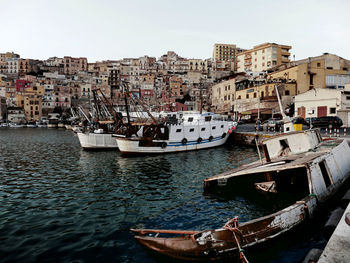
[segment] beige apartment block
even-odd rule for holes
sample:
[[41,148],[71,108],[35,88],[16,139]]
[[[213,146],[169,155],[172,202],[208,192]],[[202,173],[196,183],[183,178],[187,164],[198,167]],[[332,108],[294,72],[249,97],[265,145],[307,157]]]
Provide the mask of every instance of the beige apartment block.
[[215,113],[219,113],[228,114],[233,110],[233,108],[235,97],[235,79],[232,79],[224,81],[212,86],[211,97],[212,95],[211,101],[212,99],[212,109]]
[[309,90],[317,88],[326,88],[339,89],[343,90],[346,84],[350,83],[350,76],[348,73],[350,70],[350,61],[332,54],[324,54],[324,55],[310,58],[290,63],[290,67],[268,74],[267,79],[270,81],[275,81],[277,80],[287,82],[297,82],[297,94],[301,94]]
[[39,121],[42,115],[42,96],[38,96],[40,95],[26,93],[26,94],[23,95],[24,103],[24,109],[27,122],[28,121]]
[[207,61],[204,61],[200,59],[189,59],[189,70],[192,71],[203,72],[207,72],[208,70],[208,66]]
[[82,57],[78,58],[68,57],[70,56],[66,56],[63,58],[64,68],[64,73],[69,75],[73,75],[76,74],[81,71],[87,72],[88,68],[88,65],[87,58]]
[[235,61],[236,51],[237,48],[235,44],[214,44],[213,57],[215,60],[220,61]]
[[285,45],[281,45],[274,43],[265,43],[260,45],[254,46],[254,48],[249,50],[244,51],[238,54],[237,55],[237,72],[260,72],[265,71],[271,68],[290,62],[289,58],[290,54],[289,50],[293,47]]

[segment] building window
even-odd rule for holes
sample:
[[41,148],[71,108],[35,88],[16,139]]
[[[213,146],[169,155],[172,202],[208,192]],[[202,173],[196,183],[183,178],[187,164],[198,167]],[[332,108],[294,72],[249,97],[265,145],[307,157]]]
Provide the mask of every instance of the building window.
[[194,128],[192,128],[188,131],[190,132],[194,132]]
[[289,90],[285,90],[285,95],[290,95],[290,91]]
[[321,63],[317,63],[317,67],[321,67]]
[[216,126],[214,126],[213,125],[212,130],[216,129]]
[[192,122],[193,121],[193,117],[189,117],[188,120],[188,122]]
[[336,108],[334,107],[329,108],[330,110],[330,114],[336,114]]
[[248,99],[249,98],[249,94],[246,94],[246,98]]
[[257,95],[254,91],[254,98],[258,97],[257,96]]
[[205,131],[206,128],[201,128],[201,131]]
[[182,129],[177,129],[176,131],[177,133],[181,132]]

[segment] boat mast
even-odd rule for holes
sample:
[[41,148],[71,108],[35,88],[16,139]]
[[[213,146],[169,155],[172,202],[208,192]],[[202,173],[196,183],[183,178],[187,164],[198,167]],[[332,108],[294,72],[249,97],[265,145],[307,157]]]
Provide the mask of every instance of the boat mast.
[[290,132],[294,131],[293,123],[288,115],[287,117],[283,110],[281,101],[278,90],[279,85],[277,85],[275,86],[275,90],[277,97],[281,114],[283,118],[284,126],[284,132]]
[[124,91],[124,98],[126,110],[128,123],[129,127],[131,125],[130,118],[129,110],[128,105],[128,101],[127,97],[128,89],[127,85],[124,85],[123,83]]

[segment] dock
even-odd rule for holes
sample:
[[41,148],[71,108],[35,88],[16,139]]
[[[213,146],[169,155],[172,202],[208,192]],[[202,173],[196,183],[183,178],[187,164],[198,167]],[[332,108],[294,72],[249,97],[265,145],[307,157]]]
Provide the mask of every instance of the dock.
[[343,262],[345,263],[350,261],[350,205],[349,203],[340,221],[333,234],[329,240],[324,250],[319,259],[318,263],[339,262]]

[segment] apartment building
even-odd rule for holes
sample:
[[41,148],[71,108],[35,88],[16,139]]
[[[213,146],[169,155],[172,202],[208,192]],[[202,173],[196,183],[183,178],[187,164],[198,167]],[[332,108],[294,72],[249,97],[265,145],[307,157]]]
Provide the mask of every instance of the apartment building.
[[237,72],[260,72],[265,71],[271,68],[284,64],[288,64],[290,61],[289,56],[290,58],[290,54],[289,50],[293,47],[274,43],[264,43],[256,46],[252,49],[248,50],[242,52],[237,55]]
[[16,58],[9,58],[11,59],[7,59],[7,73],[10,74],[18,74],[18,59]]
[[335,55],[327,53],[321,56],[313,57],[289,63],[290,64],[279,67],[283,69],[268,74],[268,80],[275,81],[277,80],[286,82],[295,81],[297,85],[297,94],[301,94],[309,90],[316,88],[326,88],[343,90],[346,84],[350,82],[350,61]]
[[63,61],[64,69],[64,73],[68,75],[72,75],[76,74],[81,71],[86,72],[88,71],[88,65],[87,58],[82,57],[78,58],[68,57],[70,56],[64,56]]
[[29,59],[18,59],[18,74],[23,75],[27,74],[27,73],[31,72],[32,68],[31,67],[31,60]]
[[214,44],[213,57],[216,61],[233,61],[234,63],[236,56],[237,48],[235,44]]
[[216,113],[220,113],[227,114],[232,111],[234,110],[235,91],[235,79],[233,78],[228,80],[224,81],[212,86],[211,91],[211,98],[212,110]]
[[175,76],[171,76],[169,80],[169,87],[171,92],[171,96],[175,98],[182,98],[183,94],[182,89],[182,78],[180,77]]
[[35,93],[27,93],[23,95],[24,103],[23,107],[24,109],[25,116],[27,121],[38,121],[41,119],[42,113],[42,96],[34,94]]

